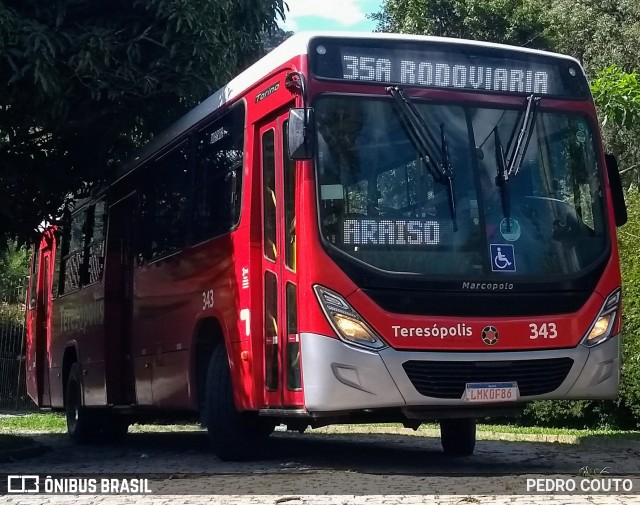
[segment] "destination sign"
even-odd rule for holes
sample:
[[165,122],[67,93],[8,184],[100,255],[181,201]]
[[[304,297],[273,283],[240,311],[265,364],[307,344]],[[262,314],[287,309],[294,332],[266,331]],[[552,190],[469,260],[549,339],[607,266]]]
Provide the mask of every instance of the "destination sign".
[[343,244],[356,246],[379,245],[404,246],[438,246],[441,241],[441,231],[439,222],[432,220],[402,219],[345,219],[343,226]]
[[319,78],[368,83],[378,83],[528,95],[532,94],[583,97],[589,96],[585,77],[578,65],[570,60],[543,55],[525,53],[507,48],[478,46],[448,42],[411,42],[390,40],[316,39],[310,51],[311,64],[314,75]]
[[392,63],[391,59],[344,54],[342,58],[343,62],[343,78],[349,80],[374,81],[425,86],[464,88],[483,90],[534,94],[547,94],[549,89],[549,72],[542,70],[534,70],[523,68],[511,68],[461,64],[453,65],[441,62],[402,59]]

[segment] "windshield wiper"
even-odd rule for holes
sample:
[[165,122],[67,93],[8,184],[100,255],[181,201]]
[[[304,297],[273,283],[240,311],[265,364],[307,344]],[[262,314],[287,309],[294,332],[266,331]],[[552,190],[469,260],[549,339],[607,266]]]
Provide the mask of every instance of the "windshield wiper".
[[457,231],[456,206],[453,182],[453,170],[450,162],[448,144],[445,131],[445,124],[441,123],[441,140],[442,162],[442,167],[446,183],[448,188],[448,197],[454,232]]
[[[527,106],[524,114],[522,118],[521,126],[515,147],[509,156],[508,175],[517,175],[521,167],[525,153],[529,144],[533,131],[533,127],[538,109],[540,98],[533,94],[527,97]],[[516,125],[513,133],[518,127]]]
[[511,232],[509,177],[517,175],[522,165],[523,159],[529,144],[532,135],[540,99],[533,94],[527,97],[527,106],[521,120],[517,122],[511,135],[512,140],[518,128],[520,130],[514,147],[511,150],[512,143],[508,146],[506,155],[501,141],[497,125],[493,128],[494,137],[497,174],[495,181],[500,191],[501,202],[503,213],[507,223],[507,231]]
[[448,197],[454,232],[457,231],[455,196],[453,182],[453,171],[449,159],[448,146],[445,133],[444,124],[441,125],[441,142],[439,147],[434,136],[425,123],[413,104],[398,86],[385,88],[393,98],[401,120],[407,131],[410,139],[424,163],[438,182],[448,186]]
[[509,179],[509,172],[507,169],[507,165],[504,152],[497,125],[492,132],[494,132],[495,154],[497,170],[497,175],[495,179],[496,184],[500,190],[501,203],[504,217],[506,218],[507,224],[507,231],[511,233],[510,206]]

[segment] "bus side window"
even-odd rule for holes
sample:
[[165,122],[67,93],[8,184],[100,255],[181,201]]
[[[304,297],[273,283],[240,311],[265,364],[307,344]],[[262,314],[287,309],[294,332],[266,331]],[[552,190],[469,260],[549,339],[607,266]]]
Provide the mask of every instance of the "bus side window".
[[196,167],[193,218],[193,241],[197,243],[227,232],[238,223],[240,211],[240,198],[242,182],[242,172],[244,153],[244,107],[241,103],[225,115],[203,129],[196,135]]
[[88,240],[88,244],[86,253],[87,261],[87,274],[86,284],[92,284],[101,281],[104,267],[104,250],[105,242],[104,231],[106,215],[105,205],[104,201],[100,201],[88,211],[88,221],[92,226],[87,226]]
[[63,239],[63,250],[62,267],[64,279],[61,279],[61,284],[59,290],[59,294],[66,294],[75,291],[81,287],[84,267],[83,255],[84,257],[85,235],[85,212],[80,212],[71,218],[70,226],[66,227],[66,232]]
[[153,162],[146,170],[146,179],[141,200],[140,239],[138,246],[145,260],[155,260],[174,252],[184,247],[186,240],[188,200],[188,193],[190,178],[190,171],[188,155],[189,149],[188,141],[185,141]]
[[54,269],[52,281],[52,298],[57,298],[59,294],[60,288],[61,267],[62,259],[62,230],[59,226],[55,232],[55,245],[56,243],[55,252]]
[[[285,263],[288,268],[295,272],[297,259],[296,253],[296,216],[295,212],[296,196],[295,189],[296,167],[296,162],[287,156],[284,156],[284,197],[285,231],[286,236],[285,249]],[[288,120],[283,123],[284,154],[288,152],[287,139],[287,133]]]
[[30,279],[29,302],[29,309],[35,309],[37,304],[37,287],[39,267],[40,252],[39,248],[39,244],[34,246],[32,257],[31,272]]

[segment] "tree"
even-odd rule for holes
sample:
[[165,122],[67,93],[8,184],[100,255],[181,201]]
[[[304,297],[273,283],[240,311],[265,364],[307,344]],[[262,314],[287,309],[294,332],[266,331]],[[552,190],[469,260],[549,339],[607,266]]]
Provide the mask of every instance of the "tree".
[[370,16],[377,22],[377,31],[432,35],[482,40],[548,49],[549,44],[544,33],[545,25],[541,22],[542,14],[546,4],[544,0],[384,0],[381,11]]
[[25,241],[41,221],[55,218],[67,193],[104,178],[137,147],[257,58],[261,49],[261,36],[276,29],[276,17],[284,17],[284,0],[78,0],[47,2],[40,0],[5,0],[0,5],[0,199],[0,245],[14,235]]
[[544,13],[545,35],[551,41],[553,49],[559,52],[569,54],[580,60],[590,77],[595,77],[596,73],[614,64],[619,66],[627,72],[640,67],[640,4],[633,0],[555,0],[550,2]]
[[639,169],[640,149],[638,142],[640,138],[640,80],[635,72],[628,73],[615,64],[598,72],[591,84],[591,90],[600,114],[600,118],[604,129],[605,140],[610,150],[619,154],[619,165],[626,167],[621,171],[628,186],[634,182],[640,187]]
[[23,299],[16,299],[16,296],[21,292],[20,288],[26,286],[26,279],[28,274],[30,254],[26,248],[18,248],[14,242],[8,244],[7,248],[0,251],[0,303],[5,302],[23,302]]
[[277,47],[294,34],[294,31],[286,31],[278,27],[273,32],[265,34],[262,41],[264,54],[268,53]]
[[569,54],[580,60],[592,82],[592,90],[598,109],[603,129],[603,136],[607,150],[616,154],[627,185],[634,181],[640,184],[640,90],[635,72],[640,66],[640,5],[634,0],[557,0],[546,12],[546,35],[551,40],[556,51]]

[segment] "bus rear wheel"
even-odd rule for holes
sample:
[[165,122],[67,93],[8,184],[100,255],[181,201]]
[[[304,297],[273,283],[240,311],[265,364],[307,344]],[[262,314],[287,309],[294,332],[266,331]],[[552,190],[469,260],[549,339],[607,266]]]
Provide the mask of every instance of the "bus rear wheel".
[[458,419],[445,419],[440,421],[441,443],[445,454],[452,456],[469,456],[473,454],[476,442],[476,422],[474,419],[460,418]]
[[212,354],[207,373],[205,409],[204,417],[208,433],[213,449],[222,461],[237,461],[254,459],[261,445],[273,430],[273,425],[266,420],[258,417],[256,412],[238,412],[235,406],[232,383],[227,355],[224,345],[218,345]]
[[72,442],[77,443],[87,443],[94,439],[97,426],[94,424],[92,414],[87,408],[83,406],[82,389],[82,383],[80,365],[76,362],[71,366],[67,382],[65,400],[65,407],[68,435]]

